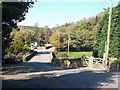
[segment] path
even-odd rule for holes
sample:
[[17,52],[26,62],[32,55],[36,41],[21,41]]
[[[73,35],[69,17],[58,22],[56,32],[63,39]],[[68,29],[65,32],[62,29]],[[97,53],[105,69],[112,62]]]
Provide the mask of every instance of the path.
[[[9,66],[7,66],[3,69],[7,69],[9,71],[10,69],[10,67],[13,71],[7,72],[0,76],[2,78],[3,82],[3,88],[11,88],[15,87],[19,88],[23,87],[21,88],[117,88],[118,86],[118,73],[116,72],[106,72],[98,70],[97,71],[93,69],[94,70],[89,70],[88,68],[84,69],[63,69],[65,68],[51,66],[49,63],[51,59],[50,54],[50,49],[46,50],[48,51],[41,51],[39,50],[37,55],[34,57],[28,62],[23,63],[15,65]],[[7,75],[8,74],[10,75]]]

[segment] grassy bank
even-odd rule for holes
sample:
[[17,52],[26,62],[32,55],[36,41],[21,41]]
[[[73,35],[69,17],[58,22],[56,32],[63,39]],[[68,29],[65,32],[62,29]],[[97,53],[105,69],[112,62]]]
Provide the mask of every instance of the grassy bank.
[[68,57],[68,53],[66,52],[58,52],[56,53],[55,53],[57,58],[59,59],[66,58],[74,58],[72,59],[77,58],[81,58],[83,55],[88,56],[92,56],[93,53],[91,52],[70,52]]

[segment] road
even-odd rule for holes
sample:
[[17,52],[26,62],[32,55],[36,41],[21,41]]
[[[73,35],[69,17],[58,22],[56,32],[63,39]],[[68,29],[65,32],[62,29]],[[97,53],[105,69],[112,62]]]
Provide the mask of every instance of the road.
[[38,54],[31,59],[30,61],[22,63],[15,65],[8,65],[5,67],[4,68],[3,72],[4,72],[2,76],[1,74],[3,88],[40,88],[118,88],[118,72],[106,72],[92,69],[92,70],[87,68],[85,69],[70,69],[58,67],[52,66],[49,64],[51,60],[51,49],[47,49],[49,50],[42,51],[38,50]]

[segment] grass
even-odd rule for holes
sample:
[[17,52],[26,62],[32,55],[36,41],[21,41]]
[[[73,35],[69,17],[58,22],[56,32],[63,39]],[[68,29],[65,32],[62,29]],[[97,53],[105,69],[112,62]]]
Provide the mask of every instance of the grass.
[[67,52],[57,52],[56,55],[58,59],[67,58],[71,58],[72,59],[77,58],[81,58],[83,55],[88,56],[92,56],[93,52],[70,52],[68,57]]

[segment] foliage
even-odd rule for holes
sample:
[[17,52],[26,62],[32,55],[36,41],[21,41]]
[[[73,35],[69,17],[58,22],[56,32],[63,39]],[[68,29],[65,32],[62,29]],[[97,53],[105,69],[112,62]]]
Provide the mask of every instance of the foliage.
[[32,42],[37,41],[40,46],[44,46],[44,44],[46,44],[50,42],[49,37],[50,39],[51,33],[52,35],[51,28],[50,30],[47,26],[43,28],[39,28],[39,27],[35,25],[36,26],[31,27],[33,26],[20,26],[18,27],[23,28],[27,30],[27,34],[26,38],[27,44],[30,44],[31,42],[32,40]]
[[[120,42],[120,35],[119,37],[120,33],[120,30],[118,25],[119,25],[120,18],[119,15],[120,5],[116,6],[118,7],[113,8],[112,17],[111,31],[110,34],[110,46],[109,53],[109,57],[118,57],[116,58],[120,57],[120,49],[119,44],[120,46],[119,40]],[[94,49],[94,54],[97,54],[97,56],[102,57],[105,49],[105,42],[107,38],[108,22],[108,16],[109,18],[108,14],[105,14],[102,19],[99,23],[100,24],[97,31],[96,41]]]
[[30,45],[31,42],[34,42],[39,40],[39,33],[37,32],[39,32],[37,28],[36,30],[36,26],[35,28],[34,26],[32,30],[29,30],[26,28],[21,27],[21,30],[23,28],[26,32],[25,36],[24,36],[26,44]]
[[[69,31],[70,33],[70,51],[93,51],[93,47],[94,49],[94,55],[102,57],[105,47],[105,43],[107,32],[106,34],[108,23],[108,14],[105,14],[109,12],[107,10],[98,14],[97,16],[91,17],[87,19],[85,18],[80,21],[75,22],[77,23],[70,22],[72,23],[66,23],[65,25],[57,26],[51,29],[46,26],[42,28],[39,28],[37,23],[34,27],[24,27],[22,26],[16,29],[12,29],[17,25],[17,22],[19,22],[25,19],[25,15],[28,11],[28,10],[31,6],[32,8],[33,2],[28,2],[30,3],[24,2],[20,2],[18,5],[16,1],[15,3],[3,3],[3,21],[6,23],[4,23],[2,28],[3,30],[3,53],[5,48],[6,50],[6,52],[17,54],[21,53],[19,52],[24,52],[29,51],[30,43],[36,41],[38,42],[40,46],[42,46],[48,43],[50,43],[58,49],[58,51],[63,51],[63,52],[67,51],[68,47],[68,43]],[[118,41],[119,37],[118,26],[118,19],[119,7],[115,7],[113,11],[112,24],[111,34],[110,51],[110,56],[112,56],[116,57],[120,56],[118,51],[120,50],[118,46],[119,46]],[[67,56],[67,54],[65,53],[61,56]],[[7,10],[11,10],[11,12],[9,11]],[[6,6],[7,4],[8,6],[8,7]],[[16,10],[13,9],[17,8],[16,9]],[[72,53],[73,55],[75,54],[73,53]],[[11,32],[11,37],[10,35]],[[6,19],[5,17],[6,15]]]
[[25,16],[29,9],[30,8],[34,6],[31,6],[35,3],[33,2],[2,2],[2,22],[8,23],[11,27],[16,26],[17,22],[20,22],[25,19]]
[[49,38],[51,34],[51,31],[48,27],[47,25],[46,27],[42,28],[39,29],[39,39],[40,45],[44,45],[45,44],[50,43]]
[[4,55],[6,54],[5,50],[9,47],[10,43],[12,40],[12,38],[10,38],[10,33],[11,33],[13,28],[17,28],[17,23],[20,22],[25,19],[25,16],[29,9],[30,8],[32,7],[34,3],[32,2],[18,2],[18,0],[15,1],[17,2],[2,2],[2,45],[3,49],[2,50],[2,54]]
[[23,47],[25,44],[25,38],[24,38],[26,31],[22,29],[18,31],[17,31],[15,28],[11,34],[12,39],[13,38],[11,43],[10,44],[9,50],[8,51],[12,53],[17,54],[20,52],[22,52],[23,48]]
[[[30,52],[30,44],[34,42],[38,42],[39,43],[40,41],[40,45],[42,45],[46,43],[45,40],[45,33],[46,31],[44,30],[47,30],[48,33],[47,40],[48,38],[47,43],[48,43],[50,32],[50,30],[49,29],[39,28],[37,26],[31,27],[20,26],[17,28],[12,30],[12,31],[9,38],[11,38],[11,42],[9,47],[10,48],[6,49],[7,54],[8,54],[12,53],[17,55],[22,52],[23,54],[27,52]],[[42,32],[44,33],[41,33]]]
[[22,47],[24,48],[22,49],[24,53],[29,52],[30,51],[30,47],[26,44]]
[[68,45],[68,40],[69,34],[68,34],[70,31],[70,51],[92,51],[94,46],[95,36],[96,38],[96,33],[98,25],[98,21],[102,18],[104,12],[99,14],[95,17],[93,17],[86,19],[84,19],[75,23],[71,22],[73,23],[69,23],[61,26],[57,26],[52,29],[52,34],[49,39],[52,45],[58,48],[59,51],[67,51]]
[[[99,26],[98,23],[100,19],[101,19],[105,12],[101,13],[100,12],[97,16],[86,19],[84,19],[75,23],[71,22],[73,23],[66,23],[65,25],[59,26],[58,25],[55,27],[51,29],[46,26],[42,28],[36,27],[38,26],[32,27],[22,27],[28,29],[29,31],[25,37],[25,40],[27,44],[30,44],[31,41],[35,41],[39,42],[39,45],[42,46],[47,43],[49,43],[53,45],[53,46],[57,48],[58,51],[67,51],[68,47],[68,33],[70,30],[70,51],[92,51],[94,46],[94,43],[96,35],[97,27]],[[89,23],[91,25],[86,25]]]

